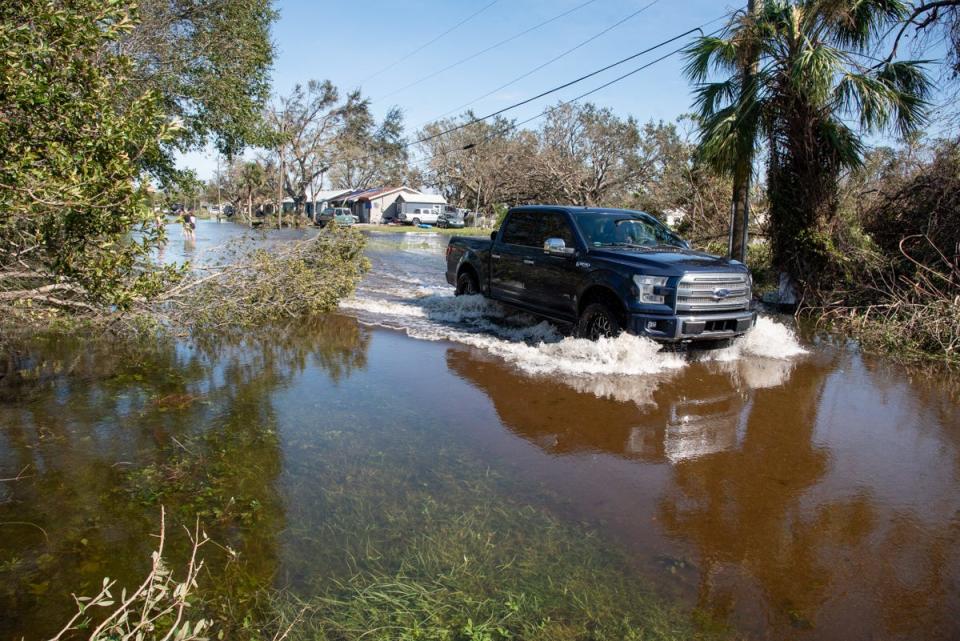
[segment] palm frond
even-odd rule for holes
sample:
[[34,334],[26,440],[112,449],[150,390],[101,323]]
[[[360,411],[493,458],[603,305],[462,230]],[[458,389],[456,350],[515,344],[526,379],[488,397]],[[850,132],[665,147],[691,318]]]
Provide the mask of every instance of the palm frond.
[[929,96],[933,87],[923,68],[927,61],[899,61],[885,64],[877,74],[877,79],[887,85],[891,93],[891,99],[898,135],[905,137],[923,127],[928,121]]
[[864,130],[873,131],[885,127],[889,120],[891,112],[891,96],[887,85],[876,78],[876,74],[856,73],[846,73],[838,83],[836,88],[837,106],[840,113],[850,116],[858,114],[860,125]]
[[711,71],[717,72],[736,73],[738,69],[738,62],[739,58],[736,44],[733,39],[710,36],[704,36],[699,38],[683,52],[687,62],[684,68],[685,75],[696,84],[701,84],[706,80]]
[[862,164],[864,146],[859,136],[845,124],[837,118],[827,118],[819,122],[818,133],[822,141],[836,159],[841,167],[848,168],[856,168]]
[[717,111],[728,106],[736,100],[740,93],[741,84],[738,76],[733,76],[727,80],[700,85],[695,91],[694,108],[696,113],[704,118],[708,118]]
[[825,103],[830,97],[836,75],[840,71],[843,58],[840,51],[824,43],[816,45],[808,43],[794,59],[789,71],[791,84],[796,94],[806,96],[815,104],[820,105]]
[[698,160],[720,172],[729,172],[736,163],[740,140],[736,127],[737,116],[735,107],[731,106],[717,111],[711,116],[703,119],[701,123],[701,133],[698,148]]
[[859,51],[865,50],[880,33],[884,27],[902,19],[907,15],[907,4],[899,0],[816,0],[824,20],[831,32],[831,40],[838,46]]

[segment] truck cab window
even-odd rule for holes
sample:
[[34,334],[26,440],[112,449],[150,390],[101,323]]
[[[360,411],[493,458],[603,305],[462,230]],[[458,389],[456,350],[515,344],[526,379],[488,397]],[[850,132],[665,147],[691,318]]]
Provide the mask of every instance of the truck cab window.
[[537,246],[535,239],[537,223],[535,214],[531,212],[521,212],[512,212],[508,219],[502,235],[502,242],[508,244],[526,246]]
[[562,238],[567,246],[575,246],[574,235],[569,223],[562,214],[555,212],[528,212],[520,211],[512,213],[504,230],[502,242],[509,244],[541,248],[545,240],[549,238]]
[[554,212],[547,212],[540,216],[536,237],[536,246],[541,247],[548,238],[558,238],[562,239],[567,247],[575,247],[574,235],[569,222],[564,215]]

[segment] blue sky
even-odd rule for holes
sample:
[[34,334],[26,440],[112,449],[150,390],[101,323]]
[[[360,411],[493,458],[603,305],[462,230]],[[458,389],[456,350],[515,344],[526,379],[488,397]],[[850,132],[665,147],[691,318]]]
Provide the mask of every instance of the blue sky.
[[[510,81],[645,7],[639,14],[558,61],[470,106],[481,116],[606,65],[680,33],[716,19],[742,5],[715,0],[495,0],[456,0],[325,0],[278,0],[279,19],[272,30],[277,52],[273,73],[273,92],[286,95],[297,82],[329,79],[343,90],[358,88],[373,101],[372,109],[379,118],[394,104],[404,111],[408,136],[422,125]],[[641,120],[673,120],[690,109],[691,90],[682,73],[682,59],[678,54],[589,97],[595,103]],[[658,57],[683,43],[679,42],[506,114],[522,121],[558,101],[571,98]],[[404,87],[456,62],[568,11],[567,15],[510,42],[408,88]],[[195,168],[202,179],[211,178],[216,164],[215,155],[209,151],[189,154],[182,158],[182,166]],[[479,14],[412,56],[407,55],[480,10]],[[707,30],[718,28],[723,22],[713,22]]]
[[[329,79],[342,89],[361,88],[379,118],[394,104],[403,110],[409,135],[415,128],[512,80],[648,5],[654,0],[595,0],[577,10],[588,0],[500,0],[433,44],[410,57],[394,63],[492,2],[487,0],[329,0],[277,0],[280,17],[272,29],[277,51],[273,72],[273,92],[285,95],[298,82]],[[638,15],[558,61],[470,106],[481,116],[579,76],[723,15],[734,6],[714,0],[658,0]],[[642,120],[672,120],[690,109],[690,89],[682,76],[680,56],[675,56],[589,97],[594,102]],[[666,47],[507,114],[520,120],[531,116],[562,99],[570,98],[670,51]],[[393,92],[447,66],[572,9],[571,13],[504,45],[402,91]],[[196,169],[202,179],[210,178],[217,163],[210,151],[187,154],[180,165]],[[369,78],[391,64],[391,69]]]

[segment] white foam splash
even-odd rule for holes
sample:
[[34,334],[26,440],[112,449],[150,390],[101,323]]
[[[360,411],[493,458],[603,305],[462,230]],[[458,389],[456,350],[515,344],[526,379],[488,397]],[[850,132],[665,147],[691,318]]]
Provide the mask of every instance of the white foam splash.
[[[567,337],[554,325],[514,311],[481,296],[453,296],[449,287],[434,275],[443,273],[407,263],[401,257],[396,264],[386,264],[371,274],[355,296],[342,302],[341,308],[352,313],[365,323],[397,329],[418,340],[449,341],[483,350],[532,375],[561,375],[564,381],[580,391],[589,391],[598,396],[643,403],[650,402],[652,391],[673,372],[683,368],[692,359],[679,354],[661,351],[661,346],[649,339],[626,334],[594,341]],[[739,339],[730,348],[698,353],[693,359],[721,364],[747,360],[759,362],[745,374],[755,388],[788,378],[792,367],[763,366],[762,361],[786,361],[805,353],[791,328],[762,316],[751,332]]]
[[790,328],[783,324],[766,317],[760,316],[757,320],[755,327],[744,336],[734,341],[733,345],[727,348],[705,353],[700,357],[704,360],[725,361],[732,361],[748,356],[770,359],[786,360],[808,353],[800,345],[796,335]]
[[602,338],[596,341],[568,337],[554,343],[542,343],[532,346],[527,344],[500,347],[501,356],[514,363],[522,370],[535,374],[563,373],[578,376],[607,375],[613,373],[629,376],[646,375],[683,367],[685,363],[683,358],[675,354],[660,352],[660,346],[651,340],[627,334],[623,334],[615,338]]

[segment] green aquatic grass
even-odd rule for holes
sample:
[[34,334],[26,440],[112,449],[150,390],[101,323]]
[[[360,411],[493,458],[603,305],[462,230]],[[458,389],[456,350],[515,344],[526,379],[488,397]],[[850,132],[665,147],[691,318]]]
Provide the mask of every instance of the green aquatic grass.
[[289,619],[302,610],[305,618],[291,633],[292,640],[405,640],[496,641],[509,639],[550,640],[654,640],[720,638],[694,625],[691,616],[659,599],[626,570],[626,559],[600,551],[602,545],[587,531],[566,527],[540,510],[484,504],[462,513],[450,514],[427,531],[414,532],[389,555],[373,547],[364,568],[346,579],[336,580],[324,594],[302,601],[287,594],[274,597],[272,607]]
[[[315,515],[303,517],[302,524],[315,523],[315,527],[292,528],[291,535],[309,543],[291,546],[302,550],[303,584],[267,594],[261,620],[290,622],[302,615],[288,636],[295,641],[409,640],[432,639],[453,641],[552,640],[664,640],[724,638],[725,630],[654,593],[632,566],[626,553],[584,525],[559,519],[543,501],[534,502],[529,489],[483,465],[465,450],[431,447],[431,430],[411,425],[399,411],[396,422],[380,429],[355,424],[318,435],[333,447],[313,468],[321,493],[303,501],[315,507]],[[369,447],[373,431],[377,448]]]

